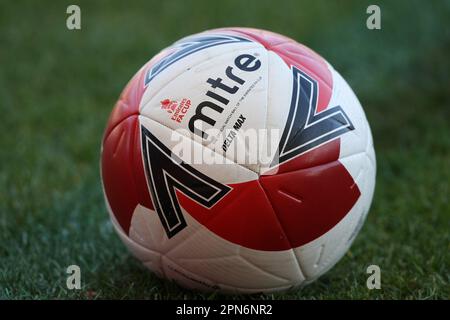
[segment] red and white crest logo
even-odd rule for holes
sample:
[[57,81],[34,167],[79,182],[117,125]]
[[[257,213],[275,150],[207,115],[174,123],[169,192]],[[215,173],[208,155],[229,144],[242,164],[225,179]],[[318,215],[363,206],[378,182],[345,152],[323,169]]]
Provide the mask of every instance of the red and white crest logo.
[[183,120],[184,116],[187,112],[189,109],[191,105],[191,100],[186,98],[183,98],[180,103],[175,100],[167,99],[165,99],[160,102],[161,104],[161,108],[162,110],[166,110],[168,113],[172,114],[170,118],[175,121],[179,123]]
[[164,110],[165,110],[169,113],[173,113],[175,110],[177,106],[177,102],[173,100],[167,99],[160,101],[161,105],[161,109]]

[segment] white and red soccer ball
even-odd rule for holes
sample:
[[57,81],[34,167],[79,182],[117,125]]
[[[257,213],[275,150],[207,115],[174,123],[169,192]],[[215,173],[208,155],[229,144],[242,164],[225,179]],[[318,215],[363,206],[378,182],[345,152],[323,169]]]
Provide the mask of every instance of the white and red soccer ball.
[[[114,225],[119,235],[135,256],[156,274],[174,280],[185,287],[247,293],[279,291],[309,283],[330,269],[347,251],[363,223],[371,204],[375,182],[376,163],[370,128],[358,99],[343,78],[320,56],[308,48],[286,37],[266,31],[242,28],[227,28],[208,31],[184,38],[162,51],[142,67],[125,88],[112,112],[104,134],[101,161],[101,171],[106,202]],[[248,142],[261,132],[271,137],[272,143]],[[202,154],[201,161],[194,161],[192,154]]]

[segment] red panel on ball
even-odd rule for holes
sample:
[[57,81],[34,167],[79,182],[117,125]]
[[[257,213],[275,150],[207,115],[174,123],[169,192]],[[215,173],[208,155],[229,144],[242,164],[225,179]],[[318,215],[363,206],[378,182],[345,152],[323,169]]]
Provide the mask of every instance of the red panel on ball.
[[270,176],[262,176],[259,181],[265,190],[270,202],[279,221],[293,248],[307,243],[323,235],[338,223],[350,210],[360,195],[360,191],[351,176],[339,161],[336,161],[322,165]]
[[136,206],[140,204],[148,208],[153,208],[147,188],[141,155],[140,139],[139,134],[139,123],[137,114],[128,117],[115,126],[114,128],[106,138],[103,145],[102,160],[101,164],[103,184],[108,201],[115,216],[120,225],[126,233],[128,233],[133,212]]
[[128,233],[134,209],[139,204],[149,208],[153,208],[146,183],[142,160],[141,151],[139,125],[139,106],[145,89],[143,84],[146,71],[156,59],[153,59],[139,70],[126,86],[110,115],[104,134],[103,140],[101,166],[103,183],[108,201],[115,216],[123,230]]
[[252,249],[273,251],[290,249],[291,245],[288,240],[267,197],[258,180],[235,184],[229,184],[233,189],[223,200],[219,202],[213,207],[209,209],[193,201],[178,191],[177,195],[180,204],[190,215],[207,228],[219,236],[229,241]]

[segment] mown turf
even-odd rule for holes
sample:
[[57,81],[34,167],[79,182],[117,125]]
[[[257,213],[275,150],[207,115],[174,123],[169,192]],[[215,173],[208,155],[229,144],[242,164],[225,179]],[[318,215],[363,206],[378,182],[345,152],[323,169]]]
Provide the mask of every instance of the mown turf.
[[[68,31],[65,26],[66,6],[74,2],[49,2],[14,1],[0,2],[0,250],[0,298],[10,299],[31,298],[145,298],[154,299],[185,298],[208,299],[220,297],[216,294],[198,294],[154,277],[132,258],[113,231],[103,202],[98,166],[101,135],[109,113],[122,88],[137,69],[159,50],[182,36],[210,28],[225,26],[249,26],[269,29],[292,37],[308,45],[327,58],[352,86],[363,104],[372,127],[378,162],[377,185],[373,205],[366,224],[349,252],[333,269],[316,282],[302,290],[275,295],[250,297],[267,299],[404,298],[409,299],[450,298],[449,274],[450,258],[450,206],[449,202],[450,160],[450,56],[449,1],[377,1],[382,11],[382,31],[370,31],[365,28],[367,1],[340,2],[336,1],[205,1],[176,1],[141,2],[77,1],[82,10],[82,31]],[[65,267],[75,263],[82,268],[82,291],[67,291]],[[382,272],[382,290],[366,289],[366,267],[372,264],[380,265]]]

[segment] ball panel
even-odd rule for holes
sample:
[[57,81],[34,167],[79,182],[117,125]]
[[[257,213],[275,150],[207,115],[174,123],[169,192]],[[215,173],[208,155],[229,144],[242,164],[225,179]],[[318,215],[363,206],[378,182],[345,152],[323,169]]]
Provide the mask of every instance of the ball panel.
[[359,197],[361,193],[352,178],[337,160],[323,165],[303,169],[275,175],[261,177],[260,181],[267,195],[277,217],[283,229],[289,240],[291,247],[298,247],[315,239],[325,233],[340,221],[348,212]]
[[[194,51],[186,55],[181,59],[177,60],[169,65],[155,76],[148,85],[145,86],[145,92],[140,103],[140,110],[142,114],[145,114],[144,108],[147,108],[147,104],[157,95],[159,91],[163,89],[179,76],[184,76],[187,71],[193,81],[198,81],[197,76],[193,77],[192,73],[205,73],[205,67],[210,67],[212,61],[217,59],[222,60],[221,56],[233,54],[233,52],[246,51],[258,51],[264,48],[259,43],[246,40],[238,42],[206,47],[202,50]],[[163,50],[162,59],[171,55],[171,53],[176,52],[179,47],[175,44]],[[190,81],[186,79],[181,86],[179,83],[179,88],[184,88],[189,85],[195,92],[199,91],[196,87],[191,85]],[[200,33],[186,38],[187,41],[192,37],[201,37],[205,33]],[[178,95],[177,91],[172,91],[171,95]],[[233,63],[233,59],[229,62]],[[145,81],[141,82],[145,85]],[[220,71],[226,71],[224,69]]]
[[[111,207],[107,197],[105,195],[105,203],[114,228],[122,241],[131,253],[148,268],[158,276],[160,277],[164,277],[163,270],[162,270],[160,261],[161,259],[161,255],[159,252],[149,249],[148,245],[143,245],[136,241],[127,233],[123,229],[116,218],[116,216]],[[135,228],[135,224],[131,221],[130,232]],[[145,208],[139,205],[138,205],[133,213],[133,218],[137,208]]]
[[350,166],[357,166],[365,168],[359,176],[354,180],[360,190],[361,195],[353,206],[343,218],[343,219],[327,232],[318,238],[294,250],[303,271],[308,280],[314,280],[332,268],[342,257],[347,252],[363,224],[368,213],[373,195],[375,183],[375,173],[373,167],[365,154],[360,155],[366,158],[367,162],[357,157],[348,157],[339,161],[343,163],[346,168]]
[[147,188],[141,157],[141,151],[139,141],[139,137],[138,116],[131,115],[117,124],[105,139],[103,144],[101,162],[101,174],[105,195],[109,201],[117,220],[125,232],[128,232],[133,211],[137,204],[142,204],[149,208],[153,207]]
[[[135,242],[137,247],[150,248],[151,256],[144,250],[140,259],[148,262],[152,269],[163,269],[166,276],[190,287],[205,289],[216,287],[230,291],[260,292],[264,289],[268,290],[282,286],[287,287],[297,284],[301,284],[304,278],[299,268],[292,250],[276,251],[263,251],[246,248],[225,240],[192,218],[187,211],[183,210],[189,226],[173,239],[168,240],[155,212],[138,205],[134,213],[129,237],[131,241]],[[161,259],[154,253],[161,252]]]
[[[140,106],[141,114],[185,135],[229,159],[257,172],[259,167],[258,158],[251,162],[246,161],[246,157],[254,153],[247,150],[248,146],[244,140],[246,129],[256,130],[265,128],[266,118],[268,66],[267,51],[258,44],[250,43],[237,43],[208,48],[197,52],[190,55],[165,70],[155,78],[145,92]],[[236,65],[236,59],[243,55],[253,55],[261,66],[255,71],[242,71]],[[231,138],[230,133],[235,126],[239,127],[237,135]],[[240,81],[238,83],[227,76],[227,70]],[[194,133],[195,129],[200,130],[203,135]],[[226,152],[223,147],[227,141]],[[225,89],[219,87],[223,85]]]

